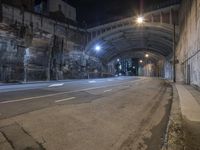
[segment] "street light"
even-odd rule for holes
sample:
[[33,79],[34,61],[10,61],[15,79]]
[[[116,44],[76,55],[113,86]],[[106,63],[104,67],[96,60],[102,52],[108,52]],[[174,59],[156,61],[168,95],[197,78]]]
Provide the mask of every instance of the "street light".
[[143,16],[139,16],[136,21],[138,24],[142,24],[144,21],[144,17]]
[[176,83],[176,61],[175,63],[176,59],[176,25],[174,21],[173,30],[173,82]]
[[97,52],[101,50],[101,46],[97,45],[96,44],[95,49]]
[[149,56],[149,54],[145,54],[145,57],[148,58]]

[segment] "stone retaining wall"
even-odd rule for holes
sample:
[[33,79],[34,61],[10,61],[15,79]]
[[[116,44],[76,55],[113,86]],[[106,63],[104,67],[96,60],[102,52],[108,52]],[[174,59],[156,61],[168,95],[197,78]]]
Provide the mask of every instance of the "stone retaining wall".
[[200,35],[200,1],[198,0],[183,0],[181,5],[180,14],[180,26],[181,24],[180,31],[180,35],[179,40],[177,44],[177,50],[176,55],[178,59],[179,63],[176,65],[177,77],[177,81],[184,82],[186,83],[195,85],[200,87]]

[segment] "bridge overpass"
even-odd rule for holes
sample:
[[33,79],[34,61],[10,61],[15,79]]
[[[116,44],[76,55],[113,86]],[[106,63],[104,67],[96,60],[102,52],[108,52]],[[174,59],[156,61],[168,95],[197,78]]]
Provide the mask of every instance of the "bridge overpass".
[[85,50],[88,53],[92,55],[96,52],[94,50],[96,45],[101,45],[102,49],[103,49],[99,57],[107,60],[108,61],[122,53],[129,51],[142,49],[145,50],[145,49],[163,56],[170,56],[173,48],[174,23],[176,28],[176,39],[178,39],[179,28],[178,21],[178,13],[179,5],[174,5],[164,8],[143,14],[145,20],[143,24],[139,24],[136,22],[137,16],[127,18],[117,21],[102,25],[91,28],[88,29],[88,43]]
[[[134,16],[117,21],[90,28],[87,31],[88,42],[85,49],[85,52],[90,55],[95,56],[102,60],[104,63],[108,63],[120,58],[134,58],[143,59],[146,52],[151,56],[148,59],[158,64],[159,61],[163,61],[162,66],[158,66],[163,69],[160,69],[160,73],[155,73],[159,76],[164,76],[168,78],[172,78],[172,66],[170,69],[170,60],[172,63],[173,51],[174,47],[172,46],[177,42],[179,35],[179,31],[178,10],[180,5],[176,4],[164,8],[149,12],[143,14],[144,19],[144,23],[138,24],[136,20],[138,16]],[[101,51],[97,52],[94,47],[98,46],[101,47]]]
[[[126,18],[86,29],[81,29],[74,25],[63,22],[59,22],[48,17],[26,11],[22,11],[18,8],[4,4],[2,5],[3,21],[0,25],[0,149],[11,150],[20,149],[54,150],[58,149],[63,150],[67,149],[74,150],[107,150],[146,149],[150,150],[171,149],[179,150],[186,149],[200,149],[200,93],[198,89],[200,84],[200,0],[182,0],[181,5],[174,5],[153,11],[144,13],[144,21],[141,25],[136,23],[137,16]],[[139,74],[146,77],[131,76],[111,77],[116,71],[125,69],[132,62],[131,70],[137,69]],[[177,83],[172,83],[162,78],[153,78],[145,76],[157,76],[172,79],[175,71]],[[25,81],[27,84],[10,84],[1,82]],[[109,77],[101,79],[92,79],[90,78]],[[180,81],[191,85],[179,84]]]
[[[180,5],[175,3],[175,4],[149,12],[144,13],[143,16],[145,19],[143,24],[137,24],[136,20],[138,16],[134,16],[115,21],[86,29],[78,28],[78,26],[70,24],[67,22],[60,22],[46,16],[27,11],[21,12],[20,9],[6,4],[2,4],[2,14],[3,22],[1,36],[3,37],[1,43],[1,49],[6,48],[6,50],[2,51],[0,68],[1,72],[0,81],[11,80],[23,81],[42,80],[76,78],[85,78],[99,76],[103,74],[109,75],[113,75],[115,71],[114,65],[117,59],[133,58],[138,59],[145,59],[143,55],[148,54],[150,63],[154,65],[154,68],[158,68],[153,75],[165,77],[171,79],[173,78],[173,48],[177,45],[180,38],[180,23],[179,19],[180,13]],[[100,46],[102,50],[97,52],[95,49],[96,46]],[[180,79],[183,80],[184,75],[180,75]],[[13,36],[9,36],[11,32]],[[13,55],[10,55],[11,51]]]

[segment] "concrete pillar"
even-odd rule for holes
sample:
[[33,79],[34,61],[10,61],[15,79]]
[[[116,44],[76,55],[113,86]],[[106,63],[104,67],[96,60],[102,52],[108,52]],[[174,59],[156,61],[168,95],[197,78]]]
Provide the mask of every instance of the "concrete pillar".
[[170,22],[168,22],[172,25],[173,24],[172,15],[172,9],[170,9],[170,16],[169,14],[170,19],[169,17]]
[[154,22],[154,18],[152,14],[151,16],[151,22],[153,23]]
[[176,79],[177,83],[184,83],[184,71],[183,73],[184,68],[183,67],[185,66],[180,63],[177,64],[176,65]]
[[3,18],[1,17],[3,17],[2,14],[2,0],[0,0],[0,21],[1,23]]
[[160,22],[162,25],[163,21],[163,14],[164,13],[160,12]]

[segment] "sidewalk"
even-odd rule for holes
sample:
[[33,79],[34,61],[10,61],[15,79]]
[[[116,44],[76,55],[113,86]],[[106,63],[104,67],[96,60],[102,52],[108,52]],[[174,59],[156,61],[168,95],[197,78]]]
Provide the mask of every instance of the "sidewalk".
[[[200,122],[200,104],[197,102],[200,101],[195,98],[197,98],[196,96],[194,97],[191,92],[192,90],[196,90],[191,88],[190,87],[190,92],[186,87],[188,86],[177,84],[176,83],[176,88],[177,88],[180,100],[181,111],[183,116],[184,117],[188,120],[191,121]],[[193,91],[196,93],[198,93],[198,91]],[[199,94],[200,96],[200,91]]]
[[184,134],[184,149],[189,150],[200,150],[200,91],[191,86],[185,85],[176,84],[176,86],[179,96],[180,102],[180,106],[182,117],[182,125]]

